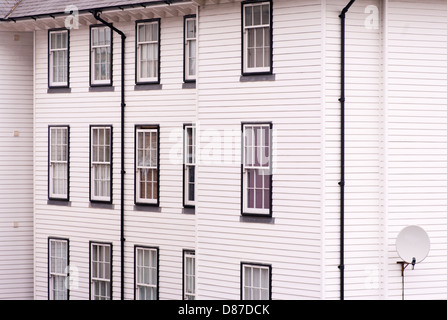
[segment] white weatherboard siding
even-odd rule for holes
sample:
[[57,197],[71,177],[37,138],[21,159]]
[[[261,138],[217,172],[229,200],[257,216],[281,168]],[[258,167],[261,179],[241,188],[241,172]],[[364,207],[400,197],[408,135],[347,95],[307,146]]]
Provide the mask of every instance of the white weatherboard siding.
[[[125,299],[134,299],[134,245],[159,249],[159,299],[182,299],[182,249],[196,250],[197,299],[241,299],[241,263],[272,265],[272,299],[338,299],[340,295],[340,186],[340,13],[349,0],[273,0],[273,79],[241,78],[241,0],[206,0],[199,9],[198,38],[199,59],[197,88],[183,88],[183,15],[196,13],[196,5],[188,4],[105,13],[101,16],[126,34],[125,205]],[[405,273],[405,299],[447,299],[447,216],[447,115],[447,75],[446,2],[439,0],[424,2],[413,0],[356,0],[346,16],[346,171],[345,218],[345,299],[401,299],[401,272],[395,247],[396,235],[407,225],[419,225],[427,231],[432,242],[428,259]],[[70,30],[70,92],[48,92],[48,31],[45,26],[63,27],[64,17],[15,23],[14,28],[35,31],[35,111],[33,128],[33,33],[0,32],[0,91],[0,299],[48,299],[48,237],[68,238],[72,299],[89,299],[89,241],[112,243],[113,299],[120,299],[120,130],[120,37],[113,32],[113,91],[89,92],[89,23],[97,23],[84,15],[79,29]],[[241,125],[244,121],[273,124],[273,207],[271,220],[241,218]],[[160,129],[160,208],[134,205],[134,151],[135,125],[158,125]],[[89,125],[111,125],[113,129],[113,205],[92,206],[89,201]],[[135,20],[161,17],[161,86],[135,87]],[[70,126],[70,202],[48,201],[48,128],[51,124]],[[182,166],[183,124],[197,123],[198,151],[195,216],[183,208]]]
[[[446,171],[445,134],[445,75],[446,62],[443,30],[447,29],[447,24],[441,12],[447,12],[447,5],[439,0],[422,4],[415,1],[357,1],[348,12],[346,23],[346,168],[345,299],[401,299],[402,295],[400,260],[395,247],[397,235],[406,226],[419,225],[427,231],[431,240],[431,250],[427,259],[413,270],[407,268],[405,275],[405,299],[445,299],[447,275],[445,271],[446,194],[445,175]],[[340,20],[338,16],[346,1],[336,1],[327,5],[325,139],[326,146],[325,187],[325,231],[325,297],[335,299],[339,297],[339,189],[338,182],[340,178],[339,159],[339,125],[340,41]],[[371,25],[371,19],[379,18],[378,23]]]
[[[382,136],[381,125],[382,92],[381,77],[381,30],[364,25],[371,13],[364,11],[369,6],[373,6],[381,10],[380,1],[369,1],[355,2],[347,14],[346,23],[346,144],[345,231],[345,298],[379,298],[383,284],[380,277],[382,273],[381,258],[384,248],[381,237],[383,226],[381,211],[381,194],[382,190],[381,171]],[[327,1],[326,39],[325,131],[325,283],[325,299],[338,299],[340,295],[340,272],[338,268],[340,253],[340,188],[338,184],[340,180],[340,99],[340,12],[348,1]]]
[[[307,299],[320,298],[321,288],[320,272],[321,268],[321,146],[320,142],[321,110],[321,7],[319,1],[298,1],[275,0],[273,4],[273,72],[277,78],[273,81],[240,82],[241,68],[241,2],[214,4],[208,3],[200,10],[199,73],[198,115],[201,135],[201,157],[198,168],[199,175],[197,221],[198,299],[240,299],[240,274],[241,262],[272,264],[272,299]],[[264,121],[273,123],[273,224],[246,222],[241,222],[241,122]]]
[[427,231],[431,241],[431,250],[427,259],[412,271],[406,271],[405,299],[447,299],[447,247],[446,243],[447,225],[447,139],[446,96],[447,82],[447,52],[446,39],[447,21],[445,17],[447,5],[444,1],[429,1],[422,3],[415,1],[389,1],[388,89],[388,185],[389,257],[390,281],[390,297],[400,298],[400,276],[394,264],[398,257],[394,249],[395,240],[400,230],[407,225],[419,225]]
[[0,80],[0,299],[31,299],[33,295],[33,187],[33,137],[32,133],[33,121],[33,33],[20,33],[0,32],[0,72],[2,76]]
[[[47,237],[61,237],[69,239],[70,263],[73,283],[70,293],[70,299],[89,299],[89,241],[109,242],[113,243],[113,299],[120,299],[120,130],[120,80],[121,42],[119,36],[113,34],[113,78],[114,92],[89,92],[89,26],[82,25],[79,30],[70,30],[70,81],[71,93],[47,94],[47,41],[48,35],[46,30],[37,32],[36,97],[36,217],[36,280],[35,299],[46,299],[48,295],[47,281]],[[196,93],[195,89],[182,89],[183,75],[183,16],[161,19],[161,90],[135,91],[135,21],[113,24],[126,34],[126,83],[125,178],[125,299],[134,299],[134,245],[159,247],[160,284],[159,299],[182,299],[182,249],[194,249],[194,215],[182,214],[182,134],[183,124],[196,122],[194,117]],[[140,211],[134,208],[134,135],[135,125],[160,125],[160,209]],[[113,204],[111,208],[92,208],[89,203],[89,124],[96,125],[113,125]],[[70,201],[68,206],[47,204],[47,161],[48,125],[70,125]],[[110,13],[101,17],[107,20],[114,15]],[[151,11],[139,10],[144,15]],[[195,12],[189,8],[183,12]]]

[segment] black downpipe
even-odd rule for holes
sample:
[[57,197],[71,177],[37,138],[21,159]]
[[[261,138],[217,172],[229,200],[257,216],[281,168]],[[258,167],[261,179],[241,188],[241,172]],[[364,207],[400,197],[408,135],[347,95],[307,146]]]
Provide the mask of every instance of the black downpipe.
[[121,300],[124,300],[124,245],[125,241],[124,232],[124,178],[125,174],[124,159],[124,139],[125,123],[124,119],[125,113],[125,78],[125,41],[126,37],[124,33],[120,30],[113,26],[111,23],[107,22],[100,17],[100,11],[93,11],[92,13],[95,18],[102,23],[110,28],[121,36],[121,205],[120,203],[121,215],[120,217],[121,223],[120,227],[121,231],[120,237],[121,245]]
[[339,183],[340,187],[340,264],[338,267],[340,271],[340,300],[344,300],[344,271],[345,267],[344,262],[344,249],[345,217],[345,102],[346,98],[345,93],[345,46],[346,32],[345,28],[346,14],[356,0],[351,0],[341,12],[339,16],[341,20],[341,96],[339,100],[341,104],[341,154],[341,161],[340,165],[341,169],[341,179]]

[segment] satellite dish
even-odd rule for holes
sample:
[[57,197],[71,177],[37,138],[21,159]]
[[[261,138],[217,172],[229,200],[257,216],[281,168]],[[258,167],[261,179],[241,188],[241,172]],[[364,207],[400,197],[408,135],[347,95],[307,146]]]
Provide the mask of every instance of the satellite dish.
[[416,226],[410,226],[403,229],[399,234],[396,241],[396,248],[399,255],[402,260],[407,263],[414,265],[423,261],[427,256],[429,252],[430,248],[430,241],[428,236],[424,229],[420,227]]

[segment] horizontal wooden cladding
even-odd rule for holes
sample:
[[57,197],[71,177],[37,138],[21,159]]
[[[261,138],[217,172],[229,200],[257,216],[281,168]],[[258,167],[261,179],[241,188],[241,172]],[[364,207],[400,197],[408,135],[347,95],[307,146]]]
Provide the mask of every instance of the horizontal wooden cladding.
[[0,81],[0,148],[2,155],[0,159],[0,273],[0,299],[7,300],[21,300],[33,298],[33,186],[33,115],[32,72],[33,68],[32,51],[32,34],[17,33],[16,37],[8,32],[0,32],[0,73],[3,77]]
[[[214,298],[240,299],[240,261],[272,264],[273,282],[272,293],[274,299],[301,297],[315,298],[320,296],[321,282],[318,274],[321,264],[321,134],[321,7],[319,1],[305,1],[295,2],[280,0],[273,2],[273,65],[274,81],[254,81],[240,82],[241,70],[241,3],[208,5],[201,9],[200,55],[199,67],[200,73],[198,97],[198,121],[200,130],[204,132],[236,133],[227,137],[232,147],[222,144],[215,149],[216,163],[207,162],[206,153],[198,169],[198,196],[200,200],[197,210],[197,240],[198,268],[203,271],[197,281],[201,299]],[[241,175],[240,171],[241,125],[243,121],[271,122],[273,126],[272,148],[273,152],[273,223],[249,222],[241,220]],[[203,139],[201,146],[206,147],[209,140]]]
[[[365,23],[369,14],[366,8],[373,5],[381,14],[381,1],[370,0],[365,2],[355,2],[346,16],[346,55],[345,152],[345,236],[345,284],[344,291],[346,299],[380,297],[382,288],[383,261],[380,257],[383,253],[383,224],[381,208],[383,204],[383,126],[383,122],[382,38],[380,29],[366,28]],[[342,1],[331,1],[326,7],[325,70],[325,182],[325,233],[324,237],[325,257],[324,277],[326,285],[324,296],[329,299],[338,299],[340,295],[340,271],[338,267],[340,263],[340,140],[340,69],[340,21],[339,14],[348,2]]]
[[[114,92],[90,92],[88,87],[89,79],[89,28],[81,25],[80,29],[70,31],[70,93],[47,93],[47,30],[36,31],[36,62],[35,191],[36,249],[35,253],[36,277],[35,295],[37,299],[46,299],[48,295],[47,262],[47,240],[48,236],[70,238],[70,264],[76,268],[78,281],[69,293],[72,299],[88,299],[89,286],[88,245],[89,241],[113,242],[113,285],[114,299],[118,299],[120,294],[120,148],[121,141],[120,104],[120,41],[114,41],[113,72]],[[195,123],[196,89],[182,89],[183,79],[183,16],[161,18],[161,87],[156,90],[135,90],[135,22],[114,22],[114,26],[126,33],[126,62],[125,176],[125,281],[125,299],[134,299],[133,252],[134,245],[159,247],[160,257],[160,299],[182,299],[182,284],[181,273],[183,249],[194,249],[195,216],[183,214],[182,197],[182,159],[171,155],[172,150],[182,151],[182,135],[183,123]],[[160,207],[153,211],[138,207],[134,202],[134,125],[156,124],[160,126]],[[113,125],[113,204],[105,207],[90,205],[89,200],[89,125]],[[70,125],[70,202],[62,204],[48,203],[47,190],[48,125]]]
[[444,114],[445,99],[444,90],[446,80],[444,71],[447,66],[444,57],[447,50],[444,44],[446,22],[441,13],[447,10],[446,4],[441,1],[430,1],[430,5],[424,6],[414,1],[406,2],[390,1],[389,48],[389,117],[389,192],[390,238],[394,240],[400,230],[407,224],[421,225],[429,234],[431,245],[429,257],[420,266],[421,270],[406,290],[406,296],[413,298],[430,299],[445,298],[445,292],[439,289],[447,283],[444,272],[446,261],[442,258],[445,254],[442,235],[446,233],[444,213],[447,204],[444,200],[447,194],[444,182],[447,177],[445,143],[447,119]]

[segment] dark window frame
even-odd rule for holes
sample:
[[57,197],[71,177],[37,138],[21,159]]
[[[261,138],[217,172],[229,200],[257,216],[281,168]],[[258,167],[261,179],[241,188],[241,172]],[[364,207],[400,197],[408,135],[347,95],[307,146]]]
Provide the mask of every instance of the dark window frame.
[[[241,2],[241,73],[243,77],[250,76],[260,76],[273,75],[273,0],[248,0]],[[249,4],[256,4],[259,3],[269,3],[270,7],[270,71],[254,72],[246,71],[245,64],[245,28],[244,24],[245,18],[245,6]]]
[[[135,21],[135,82],[136,86],[153,85],[157,85],[161,83],[161,18],[154,18],[152,19],[144,19]],[[139,57],[138,42],[139,38],[138,29],[138,24],[151,23],[153,22],[157,22],[158,28],[158,75],[157,80],[153,81],[139,81]]]
[[[70,255],[70,240],[67,238],[55,237],[49,236],[47,239],[47,275],[48,299],[49,301],[51,297],[50,278],[50,246],[51,240],[62,241],[68,242],[67,243],[67,267],[71,266],[70,265],[70,259],[69,261]],[[68,285],[67,290],[67,300],[70,300],[70,290]],[[69,280],[70,274],[69,269],[67,272],[67,277]]]
[[[114,33],[112,29],[108,26],[104,24],[93,24],[89,26],[89,85],[91,88],[98,87],[112,87],[113,85],[113,37]],[[92,29],[94,28],[98,28],[100,27],[109,28],[110,30],[110,57],[111,55],[110,62],[110,79],[109,83],[96,84],[94,83],[93,82],[92,55]]]
[[113,300],[113,243],[111,242],[106,242],[96,241],[90,240],[89,243],[89,300],[92,300],[92,249],[92,245],[105,245],[110,246],[110,300]]
[[[95,203],[112,204],[113,202],[113,125],[90,125],[89,128],[89,200],[91,203]],[[93,189],[92,182],[92,145],[93,147],[92,140],[92,128],[110,128],[110,200],[100,200],[92,199],[92,193]]]
[[[68,202],[70,198],[70,125],[48,125],[48,150],[47,155],[48,159],[47,168],[47,192],[48,200],[55,201],[63,201]],[[51,153],[50,148],[51,150],[51,128],[67,128],[67,197],[63,198],[51,196],[50,187],[50,173],[51,159],[50,157]]]
[[186,23],[188,19],[193,19],[193,17],[196,21],[196,42],[198,43],[197,39],[198,39],[197,35],[198,31],[197,14],[192,14],[190,15],[185,15],[183,19],[183,82],[186,83],[196,83],[197,77],[197,69],[198,65],[197,54],[197,49],[196,52],[196,79],[187,79],[186,70],[187,72],[187,65],[186,56],[187,58],[186,51],[186,41],[187,27]]
[[[48,88],[53,90],[54,89],[66,89],[70,88],[70,30],[66,28],[54,28],[48,30],[48,60],[47,64],[48,74],[47,72],[48,78]],[[54,32],[59,32],[62,31],[66,31],[67,33],[67,83],[64,85],[52,85],[51,81],[51,77],[50,73],[52,72],[50,66],[51,68],[50,61],[50,53],[51,33]]]
[[269,299],[267,300],[272,300],[272,265],[270,264],[248,262],[247,262],[244,262],[244,261],[240,263],[240,300],[243,300],[244,282],[243,283],[244,277],[244,266],[264,267],[269,269]]
[[160,251],[159,247],[151,246],[138,245],[134,245],[134,300],[137,300],[137,290],[136,292],[137,286],[137,257],[137,250],[138,248],[143,249],[147,249],[156,250],[157,262],[157,288],[156,292],[157,298],[156,300],[160,300],[159,294],[160,274]]
[[[241,216],[246,217],[253,217],[271,219],[273,215],[273,161],[273,123],[268,121],[261,121],[259,122],[242,122],[241,125]],[[244,127],[247,125],[268,125],[270,129],[270,143],[269,147],[270,151],[270,167],[271,171],[270,176],[269,203],[270,205],[268,214],[251,213],[245,212],[244,207],[244,191],[245,193],[244,184],[244,147],[245,149],[244,134],[245,132]]]
[[[155,207],[160,207],[160,125],[156,124],[136,124],[134,127],[134,203],[136,206]],[[138,129],[157,129],[157,199],[155,203],[150,203],[142,202],[137,200],[137,166],[138,154],[137,146],[138,140],[137,133]]]

